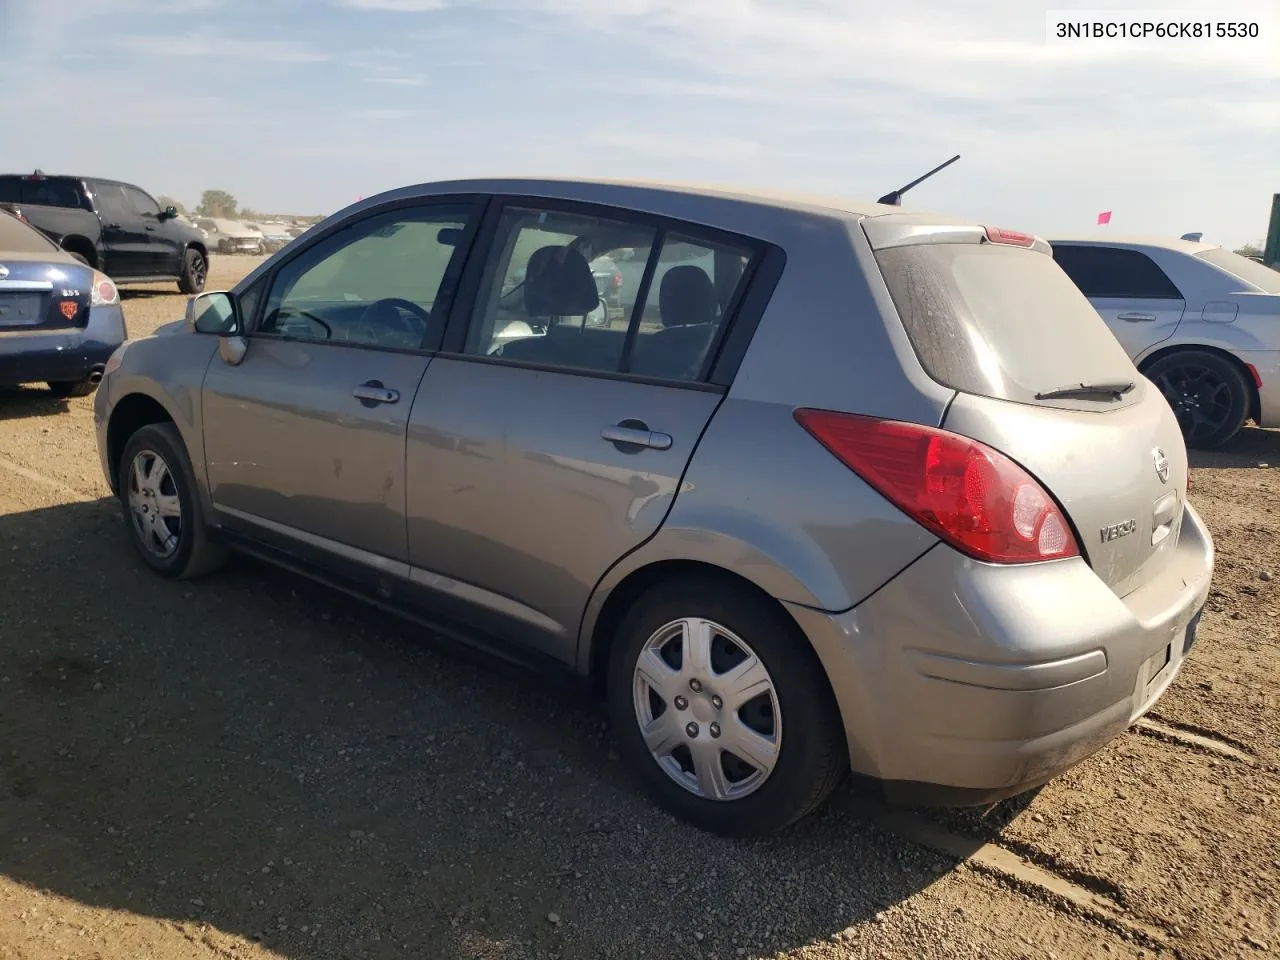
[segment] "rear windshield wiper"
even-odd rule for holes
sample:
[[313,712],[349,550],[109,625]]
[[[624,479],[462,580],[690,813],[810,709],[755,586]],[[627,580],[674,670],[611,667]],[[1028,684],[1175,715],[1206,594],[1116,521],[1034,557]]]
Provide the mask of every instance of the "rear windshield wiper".
[[1035,399],[1040,400],[1063,399],[1093,399],[1118,400],[1133,389],[1135,385],[1133,381],[1117,381],[1100,383],[1078,383],[1035,394]]

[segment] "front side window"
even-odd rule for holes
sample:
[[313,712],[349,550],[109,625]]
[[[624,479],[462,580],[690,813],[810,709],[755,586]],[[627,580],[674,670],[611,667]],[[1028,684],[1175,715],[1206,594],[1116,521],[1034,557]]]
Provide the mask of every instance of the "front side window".
[[751,251],[620,219],[534,208],[511,207],[500,219],[464,349],[469,354],[586,371],[680,381],[701,379],[746,274]]
[[160,209],[156,201],[138,188],[127,186],[123,188],[125,196],[134,212],[143,216],[159,216]]
[[96,185],[94,196],[95,203],[100,216],[108,225],[114,223],[117,227],[135,218],[135,212],[126,199],[122,187],[117,184],[108,184],[104,183]]
[[461,240],[473,211],[466,204],[403,209],[378,215],[345,229],[285,264],[275,275],[258,333],[311,341],[325,341],[398,349],[437,349],[444,325],[443,300]]

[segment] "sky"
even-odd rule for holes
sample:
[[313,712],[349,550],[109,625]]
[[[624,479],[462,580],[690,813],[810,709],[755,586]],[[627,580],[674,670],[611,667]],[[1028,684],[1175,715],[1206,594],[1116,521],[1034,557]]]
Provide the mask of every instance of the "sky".
[[[1264,237],[1273,193],[1280,192],[1280,0],[1120,0],[378,0],[0,0],[5,37],[0,72],[0,168],[116,177],[194,206],[204,189],[226,189],[244,206],[271,212],[327,213],[388,188],[430,180],[505,174],[687,180],[872,200],[957,153],[962,160],[908,194],[905,204],[1050,236],[1095,231],[1098,212],[1113,210],[1112,233],[1205,233],[1205,239],[1234,246]],[[1205,19],[1263,20],[1259,40],[1048,43],[1048,9],[1203,11]]]

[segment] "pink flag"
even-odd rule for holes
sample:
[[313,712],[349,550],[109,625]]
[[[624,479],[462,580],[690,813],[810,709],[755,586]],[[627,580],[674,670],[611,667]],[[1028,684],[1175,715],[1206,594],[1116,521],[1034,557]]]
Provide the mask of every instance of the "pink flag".
[[1104,211],[1098,214],[1097,221],[1097,225],[1105,225],[1110,223],[1112,215],[1112,211],[1108,210],[1109,211]]

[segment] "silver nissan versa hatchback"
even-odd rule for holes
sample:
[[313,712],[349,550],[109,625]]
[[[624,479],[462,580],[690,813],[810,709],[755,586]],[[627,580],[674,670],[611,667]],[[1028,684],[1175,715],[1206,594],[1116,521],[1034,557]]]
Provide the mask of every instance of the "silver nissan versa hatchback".
[[[1192,644],[1214,565],[1211,538],[1187,499],[1187,453],[1170,405],[1136,368],[1039,237],[903,209],[649,184],[478,179],[408,187],[365,200],[335,215],[256,269],[233,290],[193,298],[185,319],[121,348],[109,362],[95,405],[101,458],[139,555],[162,577],[196,577],[243,551],[279,562],[500,654],[576,672],[606,694],[621,752],[658,802],[705,829],[738,836],[779,829],[818,807],[848,769],[881,781],[890,798],[949,805],[989,802],[1045,782],[1123,732],[1170,684]],[[602,307],[590,263],[607,256],[627,274],[618,302]]]

